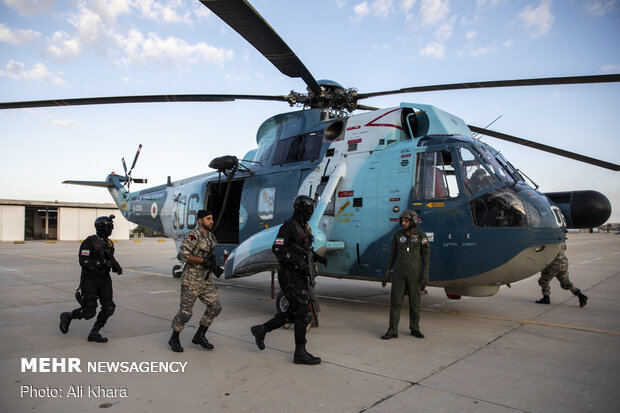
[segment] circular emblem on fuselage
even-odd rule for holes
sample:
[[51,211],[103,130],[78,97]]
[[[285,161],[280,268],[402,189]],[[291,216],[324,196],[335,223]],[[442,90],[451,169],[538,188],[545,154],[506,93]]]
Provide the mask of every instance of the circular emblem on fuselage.
[[158,213],[158,206],[156,202],[153,202],[150,209],[151,215],[154,220],[157,217]]

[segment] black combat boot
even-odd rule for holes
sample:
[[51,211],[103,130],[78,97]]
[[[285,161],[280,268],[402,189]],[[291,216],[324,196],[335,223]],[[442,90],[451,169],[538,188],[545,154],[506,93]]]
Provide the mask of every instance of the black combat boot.
[[543,297],[539,300],[535,301],[536,303],[543,304],[550,304],[550,299],[548,295],[543,295]]
[[251,333],[254,335],[256,344],[257,346],[260,350],[264,350],[265,348],[264,340],[266,333],[265,327],[262,325],[256,325],[251,327]]
[[320,364],[321,360],[319,357],[316,357],[307,352],[304,344],[300,345],[296,345],[294,356],[294,363],[297,364],[315,365]]
[[208,350],[212,350],[214,347],[213,345],[209,343],[205,336],[205,334],[208,329],[208,327],[201,325],[200,325],[197,331],[192,340],[192,343],[195,344],[199,345]]
[[587,303],[588,299],[589,298],[585,295],[579,290],[576,290],[578,291],[574,294],[579,298],[579,303],[580,307],[584,307]]
[[68,332],[70,323],[72,321],[73,317],[72,318],[72,313],[68,312],[64,312],[60,314],[60,322],[59,326],[60,330],[64,335]]
[[180,332],[176,331],[173,330],[173,331],[168,343],[171,348],[172,351],[177,352],[183,352],[184,350],[180,343],[179,336]]
[[392,333],[388,330],[382,337],[381,335],[381,339],[386,340],[394,338],[398,338],[398,334]]
[[424,338],[424,335],[420,332],[422,331],[416,330],[411,330],[411,335],[418,338]]
[[87,340],[90,342],[106,343],[108,340],[107,338],[100,335],[99,331],[101,327],[95,326],[94,326],[92,330],[90,332]]

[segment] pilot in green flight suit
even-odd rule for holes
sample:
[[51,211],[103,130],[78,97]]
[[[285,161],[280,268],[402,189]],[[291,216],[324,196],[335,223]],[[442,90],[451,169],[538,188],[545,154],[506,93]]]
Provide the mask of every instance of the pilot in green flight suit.
[[419,328],[420,310],[420,289],[425,286],[428,280],[430,257],[430,244],[426,234],[417,227],[418,220],[417,213],[411,210],[405,210],[400,217],[400,224],[403,229],[396,232],[392,239],[385,277],[384,286],[390,271],[394,267],[394,273],[392,278],[389,329],[381,338],[385,340],[398,337],[398,327],[402,303],[407,290],[409,293],[410,333],[419,339],[424,337]]

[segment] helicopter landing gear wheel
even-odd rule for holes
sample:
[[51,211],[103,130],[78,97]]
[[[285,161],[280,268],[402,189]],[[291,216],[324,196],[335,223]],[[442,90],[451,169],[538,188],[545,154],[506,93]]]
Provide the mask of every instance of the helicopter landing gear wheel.
[[179,264],[176,265],[172,267],[172,274],[174,278],[180,278],[182,274],[183,268],[183,266]]

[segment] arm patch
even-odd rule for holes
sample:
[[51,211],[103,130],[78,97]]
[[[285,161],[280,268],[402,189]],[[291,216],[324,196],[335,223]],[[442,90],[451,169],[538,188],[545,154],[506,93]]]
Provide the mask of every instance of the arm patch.
[[80,253],[81,256],[89,256],[90,254],[90,250],[86,249],[82,249]]

